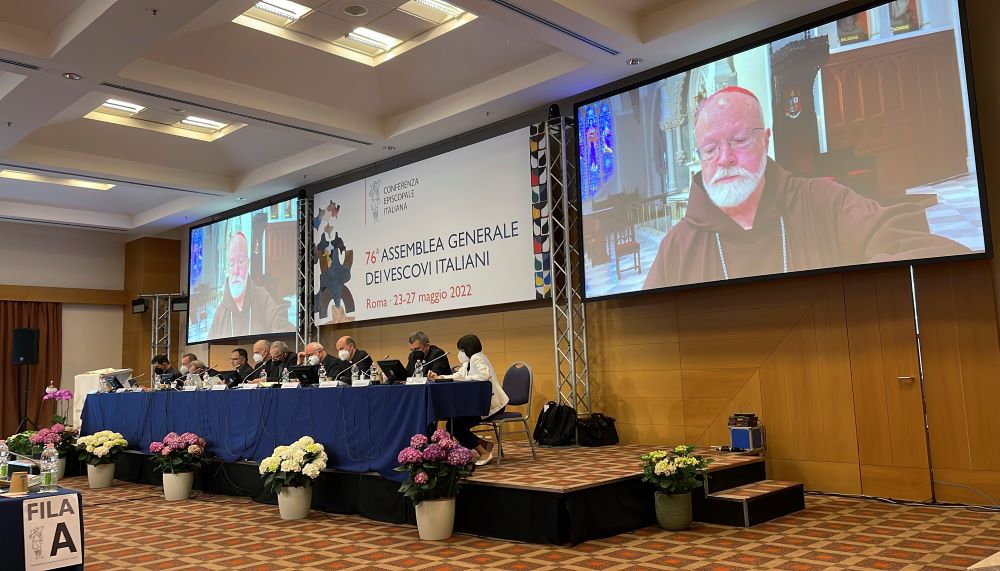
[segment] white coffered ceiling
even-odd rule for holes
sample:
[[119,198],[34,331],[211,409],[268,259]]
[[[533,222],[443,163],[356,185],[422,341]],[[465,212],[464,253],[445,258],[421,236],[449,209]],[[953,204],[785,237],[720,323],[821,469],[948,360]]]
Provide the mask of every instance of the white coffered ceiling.
[[[559,100],[836,3],[828,0],[450,0],[467,13],[461,25],[443,28],[398,11],[404,0],[301,0],[315,11],[286,27],[306,40],[296,41],[233,22],[254,5],[254,0],[4,0],[0,22],[0,168],[115,183],[106,191],[0,178],[0,217],[111,229],[138,235],[162,232],[194,220],[386,158],[388,145],[402,153]],[[407,49],[389,53],[376,65],[343,57],[323,47],[360,25],[407,40]],[[170,124],[187,116],[246,125],[211,141],[175,135]],[[133,118],[115,123],[85,118],[109,98],[148,108]],[[363,6],[368,14],[355,18],[344,12],[349,5]],[[628,57],[642,57],[642,66],[625,66]],[[577,36],[561,33],[541,21],[554,23]],[[62,74],[79,74],[80,80],[65,79]]]

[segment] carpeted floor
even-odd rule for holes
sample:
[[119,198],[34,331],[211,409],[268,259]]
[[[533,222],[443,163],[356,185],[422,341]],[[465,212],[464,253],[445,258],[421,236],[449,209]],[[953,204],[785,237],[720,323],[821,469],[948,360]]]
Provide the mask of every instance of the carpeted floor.
[[314,511],[308,520],[286,522],[279,520],[276,506],[257,504],[244,498],[198,494],[184,502],[164,502],[159,488],[116,481],[114,488],[88,491],[85,478],[68,478],[63,484],[83,491],[87,571],[126,569],[131,571],[160,570],[299,569],[303,570],[378,569],[636,570],[643,569],[778,569],[807,571],[825,569],[962,569],[1000,550],[1000,513],[890,505],[873,501],[808,496],[806,511],[749,529],[697,524],[688,532],[671,533],[652,528],[569,547],[540,546],[458,535],[445,542],[420,542],[414,527],[380,524],[362,518],[330,515]]

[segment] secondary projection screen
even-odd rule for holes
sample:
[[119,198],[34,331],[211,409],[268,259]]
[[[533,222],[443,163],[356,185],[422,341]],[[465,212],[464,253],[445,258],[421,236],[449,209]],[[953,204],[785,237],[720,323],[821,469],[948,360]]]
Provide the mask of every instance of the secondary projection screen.
[[980,181],[959,1],[955,0],[896,0],[735,54],[576,106],[586,296],[591,299],[623,293],[796,272],[987,253],[988,227],[984,230],[984,190]]
[[318,325],[392,317],[546,298],[550,287],[548,226],[545,190],[531,161],[537,159],[539,135],[524,128],[323,192],[314,196],[314,298],[315,320]]
[[295,198],[192,229],[190,235],[189,276],[189,304],[187,334],[187,344],[257,335],[295,332],[297,318],[297,228],[298,206]]

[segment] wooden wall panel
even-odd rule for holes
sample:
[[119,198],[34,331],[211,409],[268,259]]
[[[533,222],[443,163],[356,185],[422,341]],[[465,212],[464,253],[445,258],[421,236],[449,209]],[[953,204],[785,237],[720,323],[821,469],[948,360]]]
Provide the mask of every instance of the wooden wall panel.
[[[142,294],[177,293],[180,280],[180,241],[156,238],[141,238],[125,243],[124,292],[126,300],[131,300]],[[134,374],[147,373],[142,382],[148,384],[148,374],[150,370],[152,320],[150,310],[142,314],[133,314],[127,309],[123,316],[123,367],[134,369]],[[177,349],[184,338],[184,324],[180,319],[181,313],[173,313],[172,317],[171,362],[178,362]]]

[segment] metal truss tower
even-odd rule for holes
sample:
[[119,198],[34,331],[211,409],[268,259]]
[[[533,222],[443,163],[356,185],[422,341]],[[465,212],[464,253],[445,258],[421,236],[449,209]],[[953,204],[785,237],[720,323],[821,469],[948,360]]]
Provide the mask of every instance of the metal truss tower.
[[297,234],[299,240],[298,249],[299,256],[297,272],[297,287],[298,295],[297,309],[296,352],[304,351],[304,346],[314,340],[312,336],[313,330],[313,242],[312,222],[313,218],[313,201],[311,197],[300,196],[297,203],[299,211]]
[[577,175],[575,165],[567,156],[576,150],[575,124],[572,119],[560,117],[546,120],[544,143],[547,150],[544,163],[538,166],[545,168],[551,208],[551,259],[553,326],[555,351],[556,393],[558,402],[572,407],[581,415],[588,415],[592,412],[589,376],[585,311],[582,296],[583,281],[581,276],[582,260],[580,249],[581,216],[579,195],[575,192]]

